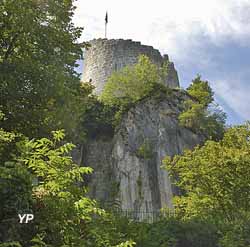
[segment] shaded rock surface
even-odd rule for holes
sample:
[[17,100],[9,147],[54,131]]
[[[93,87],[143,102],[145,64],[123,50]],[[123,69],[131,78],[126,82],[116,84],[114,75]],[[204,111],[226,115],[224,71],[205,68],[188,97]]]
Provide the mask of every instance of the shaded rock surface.
[[167,171],[161,168],[163,158],[167,155],[172,156],[176,154],[180,154],[185,149],[190,149],[202,142],[202,138],[188,129],[179,126],[177,119],[180,109],[181,102],[186,95],[175,90],[170,96],[146,98],[138,103],[125,114],[113,137],[109,139],[100,139],[90,141],[84,148],[84,152],[78,154],[78,158],[84,166],[90,166],[94,168],[94,172],[89,179],[90,195],[103,203],[110,205],[117,203],[122,210],[128,210],[149,212],[156,211],[164,207],[173,208],[172,199],[175,190],[172,185]]

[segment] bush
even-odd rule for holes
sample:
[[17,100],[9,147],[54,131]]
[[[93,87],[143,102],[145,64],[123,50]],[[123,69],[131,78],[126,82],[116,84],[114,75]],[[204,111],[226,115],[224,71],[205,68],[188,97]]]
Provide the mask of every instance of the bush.
[[225,129],[226,114],[214,103],[213,92],[207,81],[202,81],[200,76],[197,76],[192,82],[187,91],[191,98],[186,100],[183,105],[185,110],[179,115],[179,120],[181,125],[185,127],[190,129],[195,132],[203,135],[207,138],[215,140],[220,140],[223,136]]
[[219,242],[219,236],[217,233],[217,228],[212,224],[208,222],[195,219],[184,221],[173,217],[163,218],[159,221],[154,223],[136,222],[130,221],[125,218],[117,217],[112,220],[115,228],[117,229],[117,232],[123,233],[123,235],[134,240],[136,243],[136,247],[185,247],[189,246],[196,247],[217,247]]
[[138,63],[133,66],[127,66],[121,70],[113,73],[106,84],[102,93],[100,99],[104,104],[112,106],[118,106],[123,107],[135,102],[141,99],[150,93],[153,89],[156,84],[163,84],[163,81],[166,76],[166,68],[162,67],[161,68],[151,62],[147,56],[143,55],[139,57]]

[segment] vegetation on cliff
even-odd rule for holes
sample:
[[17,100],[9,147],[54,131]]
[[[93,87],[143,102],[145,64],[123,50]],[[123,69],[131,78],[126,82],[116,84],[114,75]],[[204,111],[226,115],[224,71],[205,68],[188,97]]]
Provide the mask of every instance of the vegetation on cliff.
[[219,106],[215,104],[214,99],[214,93],[209,85],[208,81],[203,81],[200,76],[197,76],[192,82],[190,86],[187,89],[187,93],[192,97],[184,101],[184,110],[179,116],[179,120],[181,125],[194,131],[204,136],[208,139],[220,140],[223,136],[225,128],[226,117],[225,113],[221,110]]
[[[148,98],[174,97],[174,90],[164,87],[162,80],[167,70],[153,64],[144,55],[135,66],[128,67],[112,75],[100,99],[92,94],[93,87],[88,83],[81,84],[79,75],[75,72],[76,62],[82,55],[81,49],[85,45],[76,43],[82,30],[73,26],[72,19],[74,12],[73,1],[69,0],[62,1],[3,0],[0,4],[0,176],[0,247],[35,247],[49,246],[58,247],[72,246],[101,247],[128,247],[135,246],[148,247],[171,246],[179,247],[190,246],[246,247],[250,245],[249,179],[250,151],[250,124],[231,128],[225,131],[225,114],[211,108],[214,102],[212,90],[206,81],[202,81],[200,77],[195,78],[190,87],[183,94],[186,100],[179,107],[180,111],[179,120],[181,125],[210,139],[202,146],[174,157],[165,159],[165,164],[183,193],[175,198],[176,208],[176,217],[166,217],[153,224],[133,222],[125,218],[106,212],[98,207],[97,203],[86,196],[87,189],[83,178],[93,170],[88,167],[78,167],[72,160],[70,153],[74,145],[66,141],[73,140],[77,143],[85,138],[97,138],[105,132],[107,136],[112,135],[114,128],[119,122],[123,113],[128,111],[130,107]],[[138,150],[138,157],[146,159],[150,158],[150,143],[144,142]],[[31,224],[19,224],[18,214],[32,213],[36,216]],[[54,131],[62,128],[66,131]]]
[[[174,98],[173,90],[164,84],[164,79],[168,70],[168,64],[165,64],[161,67],[155,65],[147,56],[143,55],[139,57],[138,63],[133,66],[128,66],[112,74],[104,88],[103,92],[99,98],[102,103],[108,107],[112,107],[116,109],[115,120],[116,118],[116,125],[121,119],[122,114],[127,111],[133,106],[144,98],[155,97],[164,95],[172,102],[171,94]],[[181,125],[203,136],[207,139],[211,139],[220,140],[224,135],[226,115],[214,101],[214,94],[208,82],[201,80],[201,76],[197,76],[186,90],[186,99],[181,102],[179,107],[181,112],[178,117],[180,124]]]
[[113,105],[126,107],[128,105],[136,102],[149,94],[154,88],[155,84],[163,84],[164,77],[166,73],[166,69],[162,68],[151,62],[149,58],[145,55],[141,55],[135,65],[127,66],[120,70],[113,73],[108,80],[100,97],[100,100],[104,102],[106,105],[115,106]]
[[118,71],[113,72],[106,84],[102,93],[98,99],[99,102],[105,106],[104,108],[107,112],[107,109],[113,109],[113,116],[108,115],[107,118],[112,120],[111,124],[114,128],[119,124],[124,113],[125,113],[133,106],[141,100],[145,98],[149,97],[157,92],[165,93],[167,94],[171,91],[166,87],[164,85],[164,77],[165,79],[168,67],[167,63],[160,67],[155,64],[145,55],[140,55],[138,61],[135,65],[127,66]]

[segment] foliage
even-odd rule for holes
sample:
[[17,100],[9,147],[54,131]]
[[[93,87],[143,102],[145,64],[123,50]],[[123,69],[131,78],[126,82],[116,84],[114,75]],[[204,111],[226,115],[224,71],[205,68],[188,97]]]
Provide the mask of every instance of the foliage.
[[83,174],[89,174],[93,170],[88,167],[80,167],[72,162],[72,157],[65,155],[73,149],[73,144],[67,143],[59,146],[64,137],[63,131],[54,131],[52,140],[44,138],[35,141],[33,140],[25,143],[22,157],[18,160],[26,164],[38,180],[38,185],[33,188],[33,195],[37,201],[35,216],[36,214],[35,224],[40,231],[39,234],[45,233],[44,242],[56,246],[67,245],[71,246],[75,245],[79,246],[84,244],[84,240],[80,237],[84,234],[84,224],[92,219],[91,215],[96,213],[100,214],[104,213],[96,207],[95,202],[83,196],[86,191],[85,186],[78,186],[83,180]]
[[108,80],[100,97],[100,99],[104,104],[112,106],[116,106],[125,107],[132,103],[134,103],[149,94],[153,89],[154,85],[158,83],[162,85],[164,78],[166,74],[165,70],[152,63],[148,57],[144,55],[139,57],[138,63],[133,66],[127,66],[119,71],[114,72]]
[[[135,222],[131,221],[118,215],[116,217],[112,216],[112,225],[114,229],[118,233],[122,232],[123,237],[131,238],[136,242],[135,246],[140,247],[184,247],[188,246],[197,247],[214,247],[218,246],[218,237],[217,230],[215,226],[207,222],[196,219],[189,220],[185,221],[171,217],[163,218],[155,223]],[[108,227],[111,225],[107,224],[105,225]],[[112,232],[112,230],[110,229],[107,231]],[[104,232],[108,230],[105,228]]]
[[248,212],[241,217],[229,223],[222,227],[223,231],[223,235],[220,241],[221,246],[224,247],[249,247],[250,245],[250,213]]
[[[15,235],[19,230],[18,226],[15,225],[16,219],[19,212],[19,208],[24,208],[28,213],[31,209],[32,199],[32,180],[29,171],[24,167],[13,160],[13,158],[17,152],[16,142],[20,139],[20,135],[10,132],[6,132],[4,129],[0,128],[0,199],[1,203],[0,212],[0,242],[5,238],[7,233],[7,229],[9,229],[9,234]],[[11,241],[3,244],[3,246],[18,246],[18,243]],[[0,112],[0,121],[3,121],[5,115]]]
[[77,39],[80,37],[82,29],[74,27],[72,20],[74,9],[72,0],[58,1],[48,0],[44,1],[26,0],[19,1],[11,0],[3,0],[0,4],[0,93],[0,107],[8,121],[2,122],[2,127],[9,131],[15,131],[20,132],[29,137],[35,137],[48,136],[53,129],[58,129],[62,128],[66,129],[67,133],[73,135],[72,131],[77,125],[80,112],[85,104],[81,100],[86,96],[85,91],[81,89],[79,75],[75,72],[76,62],[82,55],[81,49],[83,45],[77,43]]
[[20,243],[16,242],[8,242],[4,243],[0,243],[0,247],[21,247]]
[[115,121],[115,116],[118,110],[116,107],[105,105],[100,101],[99,101],[95,95],[91,95],[88,102],[85,107],[85,111],[82,115],[81,123],[83,131],[87,134],[86,135],[87,139],[91,139],[101,137],[112,137],[114,133]]
[[133,247],[136,243],[130,240],[131,241],[127,241],[116,246],[117,247]]
[[[17,212],[23,213],[34,212],[35,219],[31,226],[20,229],[20,231],[9,236],[3,236],[4,238],[19,241],[26,245],[26,242],[30,240],[32,236],[43,236],[42,241],[53,246],[69,245],[70,246],[83,244],[84,242],[82,235],[85,229],[84,224],[92,219],[92,214],[103,214],[104,212],[96,207],[95,202],[84,196],[86,190],[84,186],[78,186],[79,183],[83,181],[83,175],[90,173],[93,169],[86,167],[80,167],[72,162],[72,157],[65,155],[73,149],[73,144],[61,144],[65,134],[61,131],[54,131],[52,140],[45,138],[34,140],[29,140],[25,139],[15,143],[20,154],[19,156],[13,156],[11,161],[7,161],[1,165],[1,180],[6,182],[1,183],[0,195],[2,204],[1,222],[12,221],[12,225],[6,225],[18,231],[18,227],[13,224],[17,219]],[[6,231],[7,235],[11,231]]]
[[[95,233],[91,232],[91,236],[95,236],[99,232],[98,238],[90,239],[92,240],[90,246],[102,246],[109,247],[114,246],[116,237],[120,241],[127,242],[123,239],[133,239],[137,247],[158,247],[162,246],[181,247],[191,246],[196,247],[214,247],[219,246],[219,237],[216,226],[209,222],[196,219],[182,220],[171,216],[171,217],[162,218],[158,221],[153,223],[139,222],[133,221],[116,213],[114,214],[107,214],[106,217],[99,218],[98,222],[92,222],[94,231]],[[100,242],[96,243],[96,239],[100,239]],[[100,227],[102,231],[99,230]]]
[[193,98],[187,99],[184,103],[184,110],[179,116],[179,120],[181,125],[191,129],[196,132],[203,134],[207,138],[211,138],[215,140],[218,140],[222,138],[224,133],[226,116],[219,107],[219,106],[214,104],[213,92],[207,81],[202,81],[200,76],[197,76],[192,82],[192,83],[187,90],[188,94]]
[[183,247],[187,246],[198,247],[216,247],[218,242],[218,237],[216,233],[216,229],[213,225],[197,220],[182,221],[174,218],[167,218],[160,221],[146,226],[147,230],[143,238],[139,242],[137,239],[134,241],[138,241],[140,247],[166,247]]
[[248,211],[250,206],[250,168],[249,170],[250,162],[250,123],[229,129],[227,130],[223,139],[219,142],[211,141],[207,141],[203,147],[197,147],[192,151],[186,150],[183,155],[178,155],[173,158],[167,157],[164,159],[165,166],[175,180],[176,185],[185,191],[184,195],[176,198],[177,213],[186,218],[197,216],[206,218],[210,217],[214,219],[222,219],[228,222],[235,220],[240,217],[243,213]]
[[134,236],[130,235],[128,228],[133,224],[127,219],[118,215],[109,212],[105,212],[107,213],[101,217],[97,217],[86,225],[87,229],[86,241],[85,242],[87,247],[107,247],[128,246],[134,246],[134,242],[127,239],[133,239]]
[[201,80],[201,76],[198,75],[192,82],[192,83],[188,88],[187,90],[190,95],[194,98],[202,105],[206,107],[212,102],[213,102],[214,98],[213,99],[214,94],[212,90],[207,81],[203,81]]

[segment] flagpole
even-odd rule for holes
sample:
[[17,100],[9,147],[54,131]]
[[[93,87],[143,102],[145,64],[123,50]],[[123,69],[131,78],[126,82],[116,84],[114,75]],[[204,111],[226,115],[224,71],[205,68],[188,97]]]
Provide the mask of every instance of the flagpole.
[[106,10],[105,21],[105,38],[107,38],[107,29],[108,17],[108,13]]
[[105,21],[105,38],[107,38],[107,23]]

